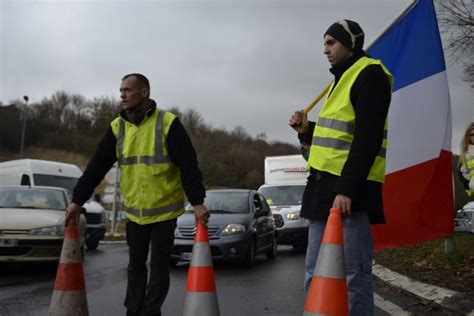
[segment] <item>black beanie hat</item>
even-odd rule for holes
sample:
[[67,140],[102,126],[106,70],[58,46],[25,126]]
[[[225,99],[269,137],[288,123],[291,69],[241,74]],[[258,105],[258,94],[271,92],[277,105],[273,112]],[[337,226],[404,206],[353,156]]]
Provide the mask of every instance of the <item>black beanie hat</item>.
[[345,19],[346,20],[341,20],[331,25],[325,33],[324,36],[329,35],[338,41],[344,46],[350,50],[354,52],[362,51],[364,42],[364,33],[362,29],[357,22]]

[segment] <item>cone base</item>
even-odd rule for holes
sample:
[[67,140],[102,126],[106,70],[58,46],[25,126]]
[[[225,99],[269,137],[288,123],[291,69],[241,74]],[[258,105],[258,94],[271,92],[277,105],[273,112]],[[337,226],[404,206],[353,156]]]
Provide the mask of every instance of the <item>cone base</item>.
[[340,279],[322,278],[314,276],[313,277],[310,288],[308,292],[306,303],[304,307],[305,312],[321,314],[336,315],[348,315],[348,293],[346,281],[345,279]]
[[51,301],[49,313],[48,316],[87,316],[90,314],[88,312],[87,299],[85,291],[58,291],[54,290]]
[[204,315],[209,316],[218,316],[220,315],[217,296],[216,292],[187,292],[186,294],[183,313],[183,316],[200,316]]

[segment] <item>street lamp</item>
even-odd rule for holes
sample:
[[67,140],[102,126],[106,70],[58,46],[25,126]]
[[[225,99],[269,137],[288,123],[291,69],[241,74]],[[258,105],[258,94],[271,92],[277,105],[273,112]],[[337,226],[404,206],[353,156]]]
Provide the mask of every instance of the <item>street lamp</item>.
[[[25,111],[23,120],[22,133],[21,141],[20,154],[20,158],[23,158],[23,152],[25,135],[26,127],[26,122],[27,118],[26,111]],[[26,108],[28,108],[28,104],[29,98],[26,94],[23,98],[25,102],[26,106]]]

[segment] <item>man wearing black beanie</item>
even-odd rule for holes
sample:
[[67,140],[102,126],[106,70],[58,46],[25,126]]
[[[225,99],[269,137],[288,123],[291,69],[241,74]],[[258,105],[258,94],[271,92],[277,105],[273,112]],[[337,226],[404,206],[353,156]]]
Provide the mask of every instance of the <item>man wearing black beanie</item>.
[[310,122],[302,111],[296,111],[290,118],[289,123],[297,131],[300,142],[311,144],[308,162],[310,173],[303,197],[301,216],[309,220],[308,245],[305,266],[306,271],[304,289],[308,293],[330,208],[340,208],[343,215],[344,249],[347,281],[349,294],[349,310],[351,315],[374,315],[372,275],[372,241],[370,224],[385,224],[382,197],[382,186],[385,174],[385,156],[387,148],[387,117],[391,96],[393,77],[381,62],[367,56],[363,49],[364,33],[358,23],[350,20],[340,20],[330,26],[324,34],[324,52],[331,66],[330,71],[335,77],[316,122]]

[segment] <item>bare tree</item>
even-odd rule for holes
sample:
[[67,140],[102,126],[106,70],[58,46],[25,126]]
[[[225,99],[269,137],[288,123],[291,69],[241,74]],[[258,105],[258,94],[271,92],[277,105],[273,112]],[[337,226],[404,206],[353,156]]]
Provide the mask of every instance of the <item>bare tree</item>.
[[473,16],[474,12],[474,0],[438,0],[438,19],[442,32],[449,34],[447,52],[451,54],[455,61],[462,61],[465,65],[465,80],[472,83],[474,82],[474,65],[472,61],[472,57],[474,54],[474,20]]

